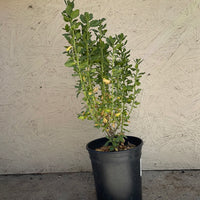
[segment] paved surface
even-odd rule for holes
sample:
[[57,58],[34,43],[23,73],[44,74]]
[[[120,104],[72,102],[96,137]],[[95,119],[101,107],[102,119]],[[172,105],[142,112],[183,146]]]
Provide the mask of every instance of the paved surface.
[[[63,174],[54,174],[32,175],[6,175],[0,176],[0,200],[96,200],[95,191],[93,177],[91,173],[67,173]],[[200,200],[200,171],[143,171],[143,200]]]

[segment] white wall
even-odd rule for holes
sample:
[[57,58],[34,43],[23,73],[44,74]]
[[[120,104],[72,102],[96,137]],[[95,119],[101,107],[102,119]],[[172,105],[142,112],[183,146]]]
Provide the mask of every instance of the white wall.
[[[62,53],[66,41],[62,36],[64,24],[60,13],[65,7],[63,0],[0,0],[0,7],[0,174],[13,173],[21,173],[75,171],[85,171],[91,169],[89,159],[84,145],[91,140],[103,136],[100,131],[93,129],[93,122],[81,121],[76,118],[81,106],[79,100],[75,98],[74,80],[69,69],[65,68],[63,64],[67,59]],[[145,58],[141,69],[147,72],[142,81],[143,92],[140,96],[141,105],[132,116],[130,135],[135,135],[143,138],[144,142],[143,153],[143,169],[200,169],[200,163],[200,34],[200,0],[190,0],[145,0],[76,0],[77,7],[84,11],[91,11],[98,18],[106,17],[110,34],[123,32],[128,35],[128,45],[132,50],[133,58]]]

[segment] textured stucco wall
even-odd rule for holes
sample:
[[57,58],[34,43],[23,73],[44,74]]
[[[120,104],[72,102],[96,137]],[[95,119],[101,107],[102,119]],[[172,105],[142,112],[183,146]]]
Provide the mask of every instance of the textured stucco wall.
[[[90,140],[102,136],[99,130],[93,129],[93,122],[81,121],[76,118],[81,106],[79,100],[75,98],[74,80],[69,70],[64,67],[65,57],[62,53],[66,41],[62,36],[64,24],[60,13],[65,7],[62,0],[0,0],[0,7],[0,174],[9,173],[23,173],[90,170],[90,162],[84,145]],[[200,1],[190,0],[145,0],[76,0],[76,5],[83,11],[92,11],[97,18],[106,17],[110,34],[123,32],[128,35],[128,47],[132,49],[133,58],[139,57],[144,58],[142,69],[146,74],[142,81],[143,92],[140,96],[141,105],[133,114],[130,127],[131,135],[142,137],[144,141],[143,156],[143,169],[200,169],[200,163],[200,34]]]

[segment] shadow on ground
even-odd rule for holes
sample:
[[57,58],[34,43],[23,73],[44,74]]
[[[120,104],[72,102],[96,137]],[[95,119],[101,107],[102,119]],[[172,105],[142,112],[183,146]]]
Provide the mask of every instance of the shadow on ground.
[[[30,175],[4,175],[0,176],[0,200],[96,200],[94,182],[92,174],[83,172],[85,173],[72,173],[52,174]],[[143,200],[200,200],[200,171],[143,171]]]

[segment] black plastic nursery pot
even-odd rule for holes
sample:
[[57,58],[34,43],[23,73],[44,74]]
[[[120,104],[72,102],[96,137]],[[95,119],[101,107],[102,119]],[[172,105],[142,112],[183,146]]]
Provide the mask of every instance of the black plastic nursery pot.
[[107,140],[106,138],[102,138],[94,140],[87,144],[87,149],[89,153],[92,165],[95,183],[96,189],[97,199],[100,200],[142,200],[142,186],[140,166],[141,152],[143,142],[140,138],[129,136],[127,136],[127,140],[137,147],[131,149],[117,152],[105,152],[95,151],[96,148],[99,148],[104,145]]

